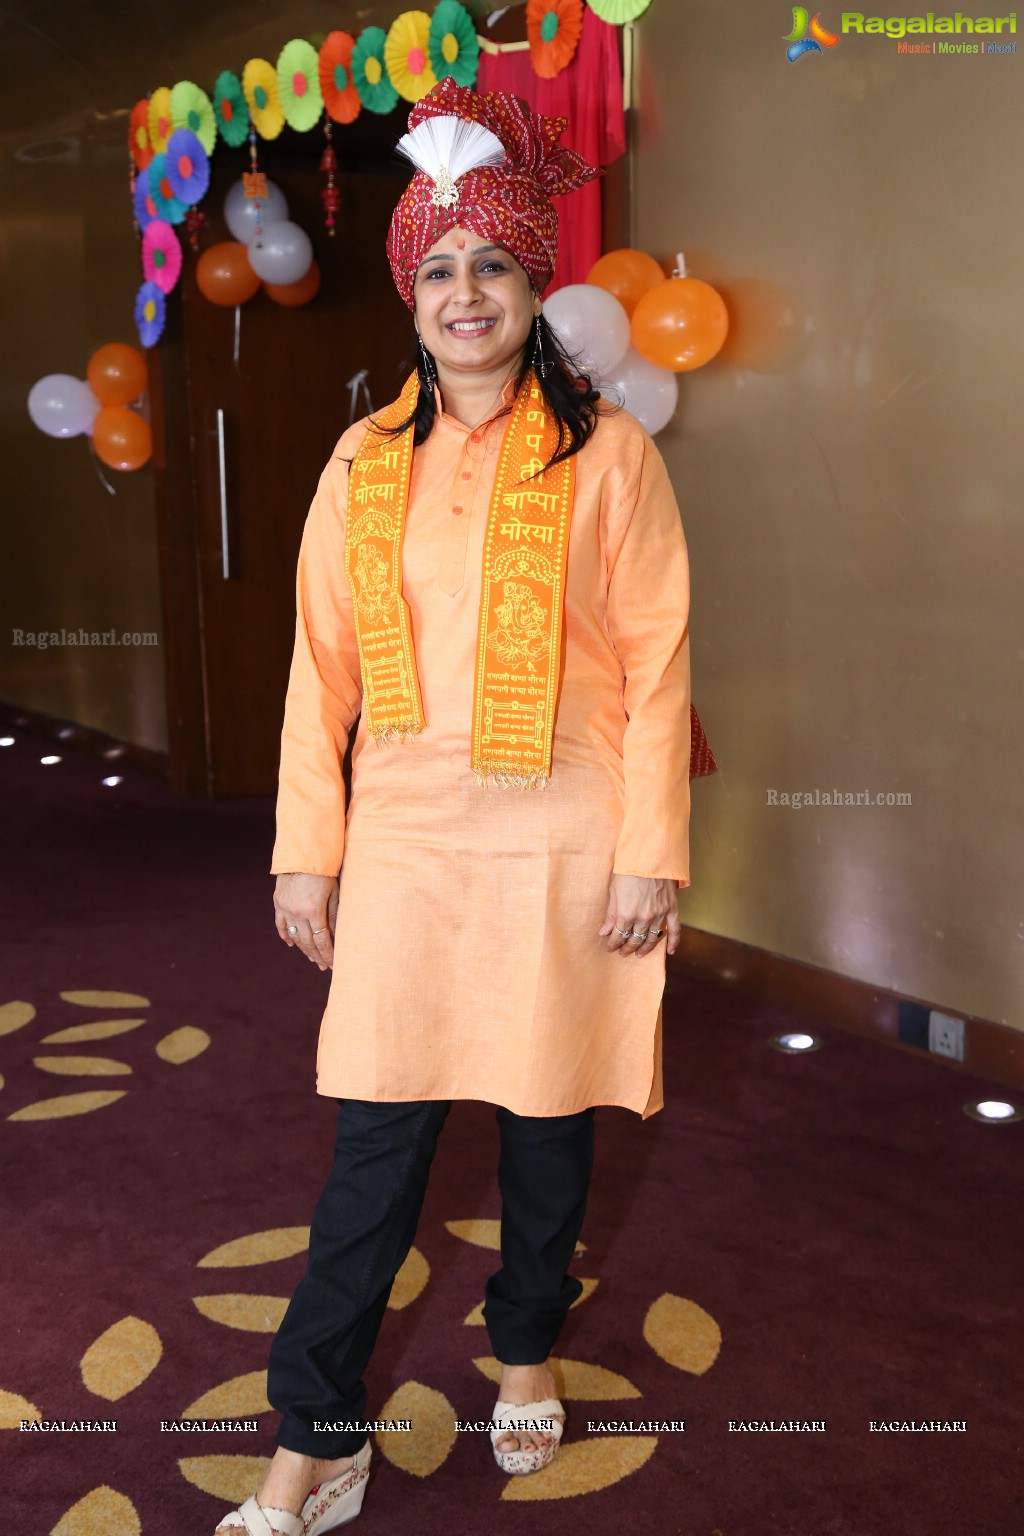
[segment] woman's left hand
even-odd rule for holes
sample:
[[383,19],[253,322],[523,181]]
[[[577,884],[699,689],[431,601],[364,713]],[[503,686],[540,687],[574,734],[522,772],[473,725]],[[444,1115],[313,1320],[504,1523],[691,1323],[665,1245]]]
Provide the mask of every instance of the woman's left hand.
[[667,953],[674,953],[680,943],[681,927],[678,912],[678,888],[674,880],[641,877],[612,873],[607,915],[598,935],[607,939],[606,948],[610,951],[618,950],[621,955],[636,955],[641,958],[655,951],[662,935],[666,940]]

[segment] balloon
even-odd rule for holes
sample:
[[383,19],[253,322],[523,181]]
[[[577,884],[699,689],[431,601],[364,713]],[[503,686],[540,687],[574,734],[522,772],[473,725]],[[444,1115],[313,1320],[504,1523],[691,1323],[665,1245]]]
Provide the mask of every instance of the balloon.
[[98,457],[111,468],[124,471],[135,469],[147,463],[152,451],[152,438],[150,426],[140,415],[123,405],[103,406],[97,415],[93,431],[93,441]]
[[655,366],[630,347],[615,368],[610,371],[608,382],[611,387],[605,393],[614,392],[630,412],[635,416],[652,436],[664,428],[675,413],[678,401],[678,382],[674,372]]
[[28,397],[28,408],[31,419],[38,428],[52,437],[67,438],[91,432],[100,404],[86,382],[69,375],[56,374],[42,377],[32,388]]
[[566,349],[583,371],[600,378],[621,359],[629,344],[629,318],[619,301],[600,287],[584,283],[568,285],[556,291],[544,303],[543,308],[546,319],[555,330]]
[[265,283],[264,288],[269,297],[275,302],[287,307],[296,307],[308,303],[318,292],[321,282],[321,276],[318,264],[314,259],[304,277],[292,284],[284,285]]
[[247,246],[257,233],[257,212],[263,225],[288,219],[288,207],[286,199],[279,187],[268,179],[266,183],[267,198],[258,200],[246,197],[244,183],[240,180],[232,185],[226,196],[223,209],[225,221],[233,238]]
[[288,219],[264,225],[262,234],[254,238],[247,248],[249,263],[255,273],[265,282],[280,286],[286,286],[297,282],[307,274],[313,259],[313,248],[309,237],[300,226]]
[[720,294],[709,285],[693,277],[669,278],[643,295],[638,302],[632,318],[632,341],[635,348],[650,362],[677,372],[686,371],[702,366],[721,349],[728,330],[728,311]]
[[617,298],[630,317],[640,297],[651,288],[665,281],[665,274],[659,263],[646,252],[625,248],[608,253],[600,258],[591,269],[586,279],[587,283],[603,288]]
[[99,347],[88,362],[87,375],[89,386],[101,405],[125,405],[139,398],[146,388],[148,377],[146,361],[140,352],[130,345],[115,342]]
[[249,264],[247,247],[242,242],[221,242],[210,247],[201,254],[196,266],[196,280],[202,294],[213,303],[229,307],[246,302],[257,292],[260,286],[259,279]]

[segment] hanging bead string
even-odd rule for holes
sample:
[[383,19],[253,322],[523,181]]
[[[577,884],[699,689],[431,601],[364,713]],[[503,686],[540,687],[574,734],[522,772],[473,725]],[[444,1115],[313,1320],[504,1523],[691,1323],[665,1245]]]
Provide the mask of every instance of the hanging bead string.
[[327,186],[322,190],[321,195],[325,210],[325,224],[329,235],[333,237],[335,233],[335,216],[340,207],[340,195],[335,184],[335,175],[337,164],[332,138],[332,122],[329,115],[325,113],[325,133],[326,143],[320,163],[320,170],[327,173]]
[[259,171],[257,152],[257,134],[254,126],[250,126],[248,137],[251,168],[250,172],[243,172],[242,178],[246,197],[255,200],[256,212],[256,227],[254,239],[259,240],[263,234],[262,215],[262,205],[267,199],[266,174]]

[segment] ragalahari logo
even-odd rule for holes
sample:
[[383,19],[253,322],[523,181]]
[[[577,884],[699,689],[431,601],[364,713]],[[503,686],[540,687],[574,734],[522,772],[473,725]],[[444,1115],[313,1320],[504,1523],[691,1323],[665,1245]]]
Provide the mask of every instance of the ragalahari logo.
[[786,52],[789,62],[795,62],[806,53],[811,52],[821,53],[824,48],[832,48],[839,42],[839,36],[828,31],[820,25],[820,13],[816,13],[810,22],[808,35],[808,12],[804,7],[793,6],[793,29],[785,40],[790,44]]

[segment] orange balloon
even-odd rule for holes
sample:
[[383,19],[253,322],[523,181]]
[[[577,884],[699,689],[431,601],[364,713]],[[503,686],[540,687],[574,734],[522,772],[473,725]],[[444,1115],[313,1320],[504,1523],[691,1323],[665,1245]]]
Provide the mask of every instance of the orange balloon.
[[645,252],[624,248],[603,255],[591,269],[586,279],[588,283],[601,287],[615,296],[631,316],[641,296],[654,286],[665,282],[665,273],[657,261]]
[[98,457],[111,468],[124,471],[139,468],[149,460],[152,452],[152,436],[149,424],[136,412],[123,405],[101,407],[96,417],[93,428],[92,439]]
[[631,333],[633,345],[649,361],[676,372],[688,371],[701,366],[715,356],[724,343],[729,323],[727,306],[718,291],[697,278],[669,278],[640,297],[632,318]]
[[102,346],[93,353],[87,367],[87,381],[93,393],[103,406],[125,405],[139,398],[147,387],[148,373],[146,361],[142,354],[130,345],[114,342]]
[[261,285],[260,279],[249,263],[247,246],[241,242],[228,241],[213,245],[203,252],[196,266],[196,280],[201,292],[209,301],[229,308],[245,302],[257,292]]
[[289,285],[263,284],[265,291],[273,301],[287,307],[297,307],[309,302],[319,290],[321,282],[321,273],[315,258],[306,274],[299,280]]

